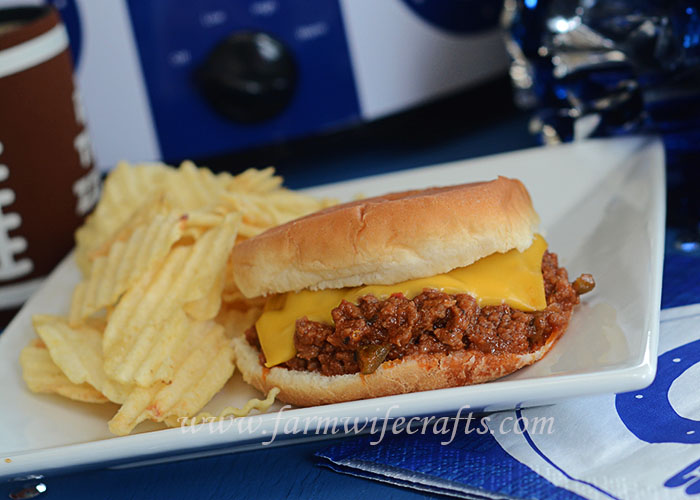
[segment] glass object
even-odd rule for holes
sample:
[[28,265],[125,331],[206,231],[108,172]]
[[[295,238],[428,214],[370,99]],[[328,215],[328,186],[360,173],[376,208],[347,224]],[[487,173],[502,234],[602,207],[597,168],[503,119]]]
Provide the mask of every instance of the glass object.
[[508,49],[513,59],[510,71],[518,106],[535,109],[531,125],[532,131],[539,134],[543,143],[552,144],[590,137],[602,137],[636,133],[657,133],[663,136],[666,149],[669,196],[668,224],[680,228],[675,246],[682,251],[700,253],[700,86],[700,0],[506,0],[503,13]]

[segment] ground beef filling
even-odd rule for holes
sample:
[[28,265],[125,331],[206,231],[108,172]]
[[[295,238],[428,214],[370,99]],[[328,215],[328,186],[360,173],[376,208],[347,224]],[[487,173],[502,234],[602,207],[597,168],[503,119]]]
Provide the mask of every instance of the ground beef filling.
[[[400,293],[380,301],[371,294],[360,298],[357,304],[344,301],[332,311],[334,326],[302,318],[297,321],[295,335],[296,357],[279,366],[295,370],[317,371],[324,375],[371,373],[383,362],[421,353],[434,353],[445,354],[460,350],[476,350],[486,353],[507,353],[522,354],[539,349],[554,331],[566,328],[573,308],[579,301],[579,295],[593,289],[594,283],[590,275],[584,275],[573,283],[569,283],[566,269],[558,267],[557,254],[546,252],[543,257],[542,266],[547,304],[546,310],[530,313],[516,310],[507,305],[480,307],[472,296],[464,294],[451,295],[434,290],[425,290],[413,299],[408,299]],[[253,326],[246,334],[249,342],[259,348],[257,333]]]

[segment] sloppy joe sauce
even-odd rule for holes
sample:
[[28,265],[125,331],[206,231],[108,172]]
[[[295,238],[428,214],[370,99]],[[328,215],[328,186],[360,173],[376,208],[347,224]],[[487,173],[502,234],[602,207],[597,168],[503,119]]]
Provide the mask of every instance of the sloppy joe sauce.
[[[486,353],[503,353],[524,354],[539,349],[554,331],[565,329],[568,324],[573,307],[579,303],[579,294],[589,291],[592,286],[577,291],[568,280],[567,270],[559,266],[556,254],[545,251],[542,266],[547,306],[543,311],[529,312],[519,311],[505,304],[480,308],[472,296],[465,294],[450,294],[427,289],[411,300],[400,294],[395,294],[384,300],[379,300],[372,295],[362,296],[355,304],[344,301],[332,311],[333,325],[309,320],[305,317],[297,320],[294,338],[296,356],[280,366],[295,370],[316,371],[324,375],[371,373],[381,362],[421,353],[447,354],[459,350],[476,350]],[[257,334],[254,326],[246,332],[248,342],[260,349]],[[266,361],[261,351],[261,362]],[[593,283],[589,274],[586,279]]]

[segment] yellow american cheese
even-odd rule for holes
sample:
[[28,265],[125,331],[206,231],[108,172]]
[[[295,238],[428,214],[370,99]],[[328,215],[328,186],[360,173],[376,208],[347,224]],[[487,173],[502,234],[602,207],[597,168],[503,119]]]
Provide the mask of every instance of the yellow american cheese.
[[456,269],[444,274],[407,281],[393,285],[373,285],[329,290],[292,292],[269,299],[263,313],[256,323],[259,340],[267,361],[266,366],[271,367],[287,361],[295,356],[294,335],[296,320],[305,317],[313,321],[332,324],[331,311],[344,300],[355,303],[360,297],[371,294],[380,299],[384,299],[395,293],[401,293],[411,300],[425,289],[437,289],[450,294],[465,293],[475,297],[480,307],[505,304],[522,311],[535,311],[547,308],[541,266],[542,257],[548,245],[540,235],[536,235],[532,245],[523,252],[512,250],[504,254],[498,253],[486,257],[468,266]]

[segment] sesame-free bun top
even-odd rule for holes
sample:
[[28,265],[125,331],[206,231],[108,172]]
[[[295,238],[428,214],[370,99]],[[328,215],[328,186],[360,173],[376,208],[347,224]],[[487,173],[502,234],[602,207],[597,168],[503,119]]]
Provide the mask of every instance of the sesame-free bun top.
[[539,221],[526,188],[519,180],[501,177],[492,181],[393,193],[334,206],[271,229],[233,247],[233,266],[235,282],[245,296],[250,297],[308,289],[314,290],[376,284],[390,285],[411,279],[428,277],[468,265],[492,253],[505,252],[514,248],[522,251],[530,246]]

